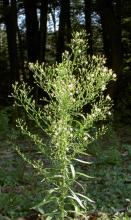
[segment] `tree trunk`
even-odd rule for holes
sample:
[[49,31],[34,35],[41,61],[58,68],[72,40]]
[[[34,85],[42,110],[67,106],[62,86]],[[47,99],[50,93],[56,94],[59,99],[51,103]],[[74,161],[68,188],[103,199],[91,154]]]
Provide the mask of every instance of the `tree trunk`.
[[69,43],[71,38],[71,28],[70,11],[70,0],[61,0],[60,3],[60,9],[59,24],[59,28],[57,42],[56,60],[59,62],[63,61],[62,60],[62,53],[64,52],[65,48],[65,42]]
[[24,4],[26,20],[26,37],[27,45],[28,61],[30,62],[34,62],[38,59],[39,45],[39,38],[38,33],[39,35],[38,28],[38,24],[37,13],[36,0],[24,0]]
[[119,52],[118,50],[119,54],[118,52],[117,59],[119,60],[119,64],[117,64],[117,71],[119,71],[117,75],[118,75],[117,78],[118,78],[117,83],[117,93],[119,94],[121,93],[121,89],[123,84],[122,74],[123,76],[122,72],[123,66],[123,52],[122,54],[123,50],[121,40],[122,36],[121,21],[122,17],[121,16],[122,12],[121,14],[122,10],[122,0],[116,0],[115,11],[116,19],[117,31],[117,35],[121,37],[119,37],[117,38],[119,46]]
[[[103,37],[105,53],[107,56],[108,61],[110,66],[116,73],[116,74],[120,74],[121,72],[121,60],[122,62],[121,56],[122,52],[121,47],[121,25],[120,20],[118,21],[116,17],[115,11],[113,7],[112,0],[97,0],[98,6],[98,10],[100,14],[101,18],[102,25],[103,29]],[[120,3],[120,0],[119,1]]]
[[19,55],[18,53],[19,61],[19,74],[20,80],[26,80],[25,70],[24,65],[24,48],[22,39],[21,34],[21,33],[18,26],[17,27],[18,37],[18,41]]
[[91,20],[91,0],[84,0],[85,4],[85,25],[88,41],[88,45],[87,54],[88,54],[92,55],[93,53],[92,37],[92,33]]
[[[119,19],[117,20],[115,9],[113,5],[113,4],[112,0],[97,0],[97,3],[98,11],[100,14],[103,31],[103,39],[105,54],[107,59],[107,63],[108,67],[112,68],[113,70],[117,75],[119,77],[121,73],[122,69],[122,58],[121,39],[121,23]],[[109,86],[109,92],[110,94],[114,99],[115,100],[117,96],[117,84],[115,83],[114,85],[114,83]]]
[[10,4],[8,0],[5,0],[3,1],[4,17],[6,27],[7,39],[8,45],[8,49],[10,65],[10,71],[11,75],[9,76],[10,80],[10,87],[15,80],[18,80],[19,76],[18,60],[17,41],[17,13],[16,4],[16,0],[11,0]]
[[[38,24],[37,13],[36,0],[24,0],[25,15],[26,25],[26,34],[27,50],[28,62],[36,62],[38,60],[39,56],[39,33]],[[33,88],[34,86],[34,82],[33,73],[30,71],[28,71],[28,75],[27,78],[29,82],[29,83]]]
[[40,20],[40,46],[39,57],[39,61],[41,62],[45,61],[45,57],[46,45],[47,29],[47,22],[48,6],[48,0],[42,1],[44,0],[41,0],[41,5]]

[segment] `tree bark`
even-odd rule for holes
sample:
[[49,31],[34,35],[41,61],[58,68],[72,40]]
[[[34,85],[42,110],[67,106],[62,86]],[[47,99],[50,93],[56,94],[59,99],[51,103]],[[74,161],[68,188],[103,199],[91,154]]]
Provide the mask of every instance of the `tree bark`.
[[[37,13],[37,9],[36,0],[24,0],[25,15],[26,25],[26,35],[27,53],[27,57],[28,62],[36,62],[39,58],[39,47],[40,49],[39,40],[39,34]],[[27,75],[26,77],[30,86],[34,88],[34,94],[36,94],[36,86],[34,84],[34,80],[32,71],[28,70]]]
[[84,0],[85,4],[85,27],[87,35],[88,41],[88,43],[87,54],[92,55],[93,53],[92,37],[92,33],[91,20],[91,0]]
[[59,24],[59,28],[57,41],[56,56],[56,60],[59,62],[63,61],[62,60],[62,53],[64,52],[65,48],[65,42],[69,43],[71,38],[71,28],[70,11],[70,0],[61,0],[60,3],[60,9]]
[[18,38],[18,42],[19,56],[19,74],[20,80],[26,80],[26,77],[24,65],[24,52],[23,43],[21,35],[21,32],[18,25],[17,28]]
[[[113,70],[117,75],[119,80],[122,70],[122,57],[121,38],[121,23],[120,18],[119,16],[119,20],[117,16],[116,17],[116,12],[115,8],[113,4],[113,0],[97,0],[97,5],[99,14],[100,14],[103,32],[103,39],[105,54],[107,59],[107,63],[108,67],[113,69]],[[115,101],[117,99],[118,87],[118,80],[117,83],[112,83],[110,84],[108,89],[109,91],[109,93]]]
[[[112,0],[97,0],[98,10],[100,14],[101,18],[101,21],[103,29],[103,37],[105,53],[107,57],[109,67],[110,67],[117,73],[115,74],[120,74],[121,72],[121,63],[122,59],[121,57],[122,53],[121,46],[121,24],[119,19],[119,22],[117,21],[115,12],[113,7]],[[119,1],[120,3],[120,0]]]
[[11,86],[13,82],[14,83],[15,80],[18,80],[19,76],[18,59],[17,42],[17,15],[16,0],[11,0],[10,4],[8,0],[5,0],[3,1],[4,17],[6,28],[7,37],[8,47],[9,58],[10,66],[10,74],[11,72],[9,79],[10,77],[10,84]]
[[41,0],[41,4],[40,19],[40,46],[39,57],[39,61],[41,62],[45,61],[46,44],[47,32],[47,22],[48,6],[48,0],[42,1],[44,0]]
[[24,4],[26,20],[26,35],[27,47],[28,61],[31,62],[36,62],[34,61],[38,60],[39,44],[39,37],[38,24],[37,13],[36,0],[24,0]]

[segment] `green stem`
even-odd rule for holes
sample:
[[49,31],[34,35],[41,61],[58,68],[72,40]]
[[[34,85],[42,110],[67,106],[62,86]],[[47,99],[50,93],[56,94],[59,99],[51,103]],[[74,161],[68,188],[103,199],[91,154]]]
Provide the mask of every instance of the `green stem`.
[[65,206],[64,202],[65,196],[65,188],[66,184],[65,179],[65,164],[64,162],[62,171],[63,177],[61,188],[61,194],[60,209],[60,216],[61,220],[64,220],[65,214]]

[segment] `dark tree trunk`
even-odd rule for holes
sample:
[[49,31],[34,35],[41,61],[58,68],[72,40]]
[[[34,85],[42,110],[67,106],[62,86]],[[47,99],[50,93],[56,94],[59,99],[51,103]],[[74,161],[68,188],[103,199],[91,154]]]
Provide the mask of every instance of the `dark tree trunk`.
[[28,61],[31,62],[36,62],[34,61],[38,60],[39,44],[39,37],[38,24],[37,13],[36,0],[24,0],[24,4],[26,20],[26,35],[27,45]]
[[8,0],[5,0],[3,1],[4,17],[6,28],[7,37],[8,47],[9,56],[10,66],[10,73],[11,73],[9,77],[10,81],[10,87],[15,80],[18,80],[19,76],[18,60],[17,41],[17,13],[16,4],[16,0],[11,0],[10,4]]
[[[26,20],[26,38],[27,48],[28,62],[36,62],[39,58],[39,33],[38,24],[37,11],[36,0],[24,0],[24,4]],[[34,82],[33,73],[30,71],[28,71],[28,75],[27,77],[29,84],[33,87],[35,87]],[[36,91],[34,91],[34,95],[36,92]],[[34,89],[36,90],[36,88]]]
[[20,80],[26,80],[25,70],[24,65],[24,48],[22,39],[21,34],[21,33],[18,26],[17,27],[18,37],[18,41],[19,55],[18,53],[19,57],[18,55],[19,59],[19,72]]
[[64,52],[65,48],[65,42],[69,43],[71,38],[71,28],[70,11],[70,0],[61,0],[60,3],[60,11],[59,22],[59,26],[57,42],[56,60],[59,62],[61,62],[62,58],[62,53]]
[[[121,18],[122,14],[122,0],[115,0],[116,4],[115,5],[115,11],[116,19],[117,31],[117,35],[121,37],[117,38],[119,46],[119,51],[117,52],[119,52],[117,56],[118,56],[119,63],[118,65],[117,63],[117,68],[119,72],[117,73],[119,73],[117,77],[118,78],[117,83],[117,93],[119,94],[121,93],[121,89],[123,84],[122,74],[123,76],[122,72],[123,66],[123,50],[121,41],[122,35],[121,22],[122,16]],[[119,68],[118,66],[119,65]]]
[[[107,63],[108,67],[112,68],[115,73],[116,73],[118,77],[118,79],[120,75],[122,70],[122,58],[121,39],[121,23],[119,19],[117,19],[115,7],[112,0],[97,0],[97,3],[98,11],[100,14],[103,31],[103,39],[105,54],[107,59]],[[114,99],[115,100],[117,96],[117,85],[119,84],[114,83],[109,86],[109,92],[110,94]]]
[[47,22],[48,6],[48,0],[42,1],[44,0],[41,0],[41,4],[40,19],[40,46],[39,57],[39,61],[41,62],[45,61],[46,44],[47,30]]
[[92,39],[92,34],[91,19],[91,0],[84,0],[85,4],[85,25],[88,41],[88,46],[87,53],[91,55],[93,54],[93,50]]
[[[120,74],[121,72],[121,60],[122,62],[121,56],[122,52],[121,47],[121,27],[120,21],[117,20],[115,11],[113,7],[112,0],[97,0],[98,8],[99,14],[100,12],[102,26],[103,28],[103,37],[105,53],[106,54],[109,65],[117,74]],[[120,0],[119,1],[120,3]]]

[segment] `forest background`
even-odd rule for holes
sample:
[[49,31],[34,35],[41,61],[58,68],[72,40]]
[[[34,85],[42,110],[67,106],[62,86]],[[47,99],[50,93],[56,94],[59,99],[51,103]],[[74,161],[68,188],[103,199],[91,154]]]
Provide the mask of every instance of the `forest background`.
[[129,92],[131,79],[130,75],[131,53],[131,20],[130,16],[131,12],[131,4],[129,0],[96,0],[54,1],[49,0],[41,1],[38,0],[28,1],[5,0],[0,2],[0,80],[0,105],[9,105],[10,101],[8,97],[11,91],[11,85],[17,80],[27,80],[31,85],[33,81],[32,73],[28,69],[28,63],[38,61],[39,63],[43,62],[52,63],[56,61],[60,63],[63,51],[68,48],[68,43],[70,43],[73,31],[85,30],[87,34],[88,42],[87,54],[103,54],[106,58],[106,65],[114,71],[117,75],[117,82],[115,85],[111,85],[109,90],[117,104],[122,100],[122,109],[124,112],[124,107],[129,108],[130,104]]
[[[88,169],[88,173],[96,177],[95,181],[90,180],[88,186],[88,197],[95,199],[97,203],[95,208],[113,215],[118,211],[120,215],[123,210],[130,216],[131,212],[127,210],[131,197],[131,168],[130,164],[131,154],[131,140],[130,136],[131,126],[131,49],[131,0],[2,0],[0,2],[0,145],[1,158],[0,175],[0,214],[0,218],[3,220],[5,215],[11,219],[15,219],[20,216],[29,215],[28,219],[32,219],[32,213],[29,214],[29,210],[34,204],[36,200],[40,200],[41,194],[41,185],[36,180],[36,175],[16,153],[10,148],[5,140],[8,140],[9,136],[17,136],[19,142],[26,148],[23,149],[29,153],[34,153],[34,148],[30,147],[30,143],[26,140],[24,143],[20,134],[13,130],[15,118],[22,112],[17,112],[13,107],[14,101],[11,96],[12,86],[16,81],[20,82],[24,81],[34,88],[33,93],[36,101],[44,94],[34,85],[33,73],[29,68],[28,64],[38,62],[39,64],[43,63],[53,65],[55,62],[60,63],[62,60],[62,53],[66,50],[70,51],[69,45],[71,41],[73,32],[80,32],[84,30],[88,41],[87,56],[100,55],[105,56],[106,60],[106,66],[112,69],[117,77],[116,82],[111,82],[107,88],[107,92],[111,97],[114,103],[113,108],[113,128],[109,136],[104,139],[100,140],[89,150],[92,155],[90,160],[94,160],[94,164]],[[119,219],[127,220],[123,216]],[[86,105],[84,111],[88,111]],[[38,194],[37,199],[34,195]],[[109,219],[106,215],[105,220]]]

